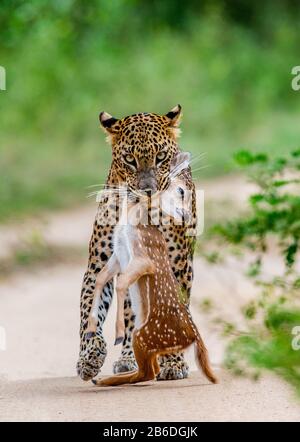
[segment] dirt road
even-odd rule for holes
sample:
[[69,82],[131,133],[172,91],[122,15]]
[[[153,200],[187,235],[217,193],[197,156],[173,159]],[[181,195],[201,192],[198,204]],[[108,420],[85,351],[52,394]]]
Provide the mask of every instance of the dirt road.
[[176,422],[193,421],[299,421],[300,407],[293,404],[290,390],[276,379],[269,377],[257,383],[242,379],[233,379],[223,372],[221,376],[221,383],[216,386],[207,384],[206,380],[194,373],[186,380],[138,384],[134,386],[102,389],[93,387],[90,383],[86,384],[74,377],[65,377],[38,379],[26,381],[17,381],[10,384],[5,384],[1,394],[1,420],[8,421],[20,420],[25,421],[110,421],[172,421]]
[[[0,283],[0,326],[6,331],[6,351],[0,350],[0,421],[12,420],[23,421],[186,421],[300,421],[300,402],[297,403],[290,387],[277,378],[267,375],[258,382],[234,378],[220,368],[223,351],[223,344],[205,314],[201,314],[199,304],[205,298],[210,297],[228,317],[238,317],[241,304],[254,292],[249,282],[241,276],[242,262],[232,259],[226,264],[212,266],[197,257],[195,264],[195,281],[193,289],[192,313],[207,344],[214,367],[220,379],[220,384],[211,386],[199,372],[193,372],[189,379],[180,381],[154,382],[124,387],[100,389],[75,377],[75,368],[78,351],[79,296],[85,261],[32,268],[11,275]],[[63,244],[75,243],[87,247],[95,206],[91,206],[51,216],[47,225],[42,228],[48,242]],[[105,336],[108,343],[108,356],[102,371],[103,376],[110,374],[112,363],[118,356],[120,349],[113,346],[113,327],[115,307],[113,302],[105,327]],[[0,243],[8,250],[18,237],[18,229],[3,228],[0,232]],[[187,357],[192,370],[196,370],[192,351],[188,350]]]

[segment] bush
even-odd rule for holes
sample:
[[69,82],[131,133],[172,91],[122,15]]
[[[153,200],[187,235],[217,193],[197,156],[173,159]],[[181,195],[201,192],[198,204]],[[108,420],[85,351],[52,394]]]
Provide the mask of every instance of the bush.
[[[235,155],[236,162],[246,170],[249,177],[257,186],[259,191],[249,197],[249,212],[239,218],[214,226],[211,232],[222,242],[236,245],[243,251],[251,250],[255,257],[249,268],[248,274],[261,289],[258,297],[242,308],[247,328],[240,333],[232,323],[227,335],[234,333],[227,348],[225,364],[237,374],[252,373],[256,377],[261,369],[267,369],[273,371],[294,384],[300,393],[300,277],[299,270],[300,238],[300,181],[299,177],[300,167],[300,150],[296,150],[285,156],[272,158],[264,154],[254,154],[244,150]],[[267,281],[262,275],[262,269],[270,245],[282,259],[284,272]]]

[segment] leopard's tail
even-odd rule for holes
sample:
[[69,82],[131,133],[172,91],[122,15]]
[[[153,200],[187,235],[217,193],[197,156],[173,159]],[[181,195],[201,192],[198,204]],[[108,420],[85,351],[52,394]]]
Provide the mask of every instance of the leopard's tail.
[[196,337],[195,344],[195,350],[196,362],[198,366],[212,383],[217,383],[218,381],[213,372],[210,365],[208,354],[208,352],[202,339],[199,333],[198,332]]

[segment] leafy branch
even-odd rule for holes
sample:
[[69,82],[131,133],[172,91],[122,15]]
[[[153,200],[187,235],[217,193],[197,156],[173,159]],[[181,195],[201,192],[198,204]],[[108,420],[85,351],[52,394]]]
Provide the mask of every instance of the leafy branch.
[[[258,191],[248,198],[249,210],[247,214],[214,226],[210,231],[221,244],[238,246],[243,252],[251,251],[255,258],[249,266],[247,274],[260,288],[260,294],[241,309],[246,323],[246,330],[239,334],[238,327],[233,324],[226,324],[227,335],[231,336],[226,355],[225,364],[237,374],[252,373],[256,378],[262,369],[267,369],[275,372],[296,386],[300,394],[300,351],[292,347],[293,331],[300,323],[300,277],[298,265],[300,250],[300,148],[281,158],[270,158],[265,154],[254,154],[246,150],[238,152],[235,156],[235,161],[244,170],[251,181],[257,185]],[[272,253],[277,253],[284,265],[283,275],[277,275],[267,282],[261,275],[264,260],[269,251],[272,246]]]

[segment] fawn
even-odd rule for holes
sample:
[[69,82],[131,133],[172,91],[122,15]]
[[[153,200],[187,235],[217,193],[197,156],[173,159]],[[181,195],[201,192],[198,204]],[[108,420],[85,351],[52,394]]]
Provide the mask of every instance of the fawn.
[[[114,386],[126,383],[134,383],[155,379],[159,371],[158,356],[174,352],[180,352],[195,342],[196,350],[196,360],[209,380],[214,383],[218,382],[210,367],[207,350],[186,306],[180,299],[180,287],[173,273],[169,260],[166,244],[162,234],[156,226],[136,223],[137,213],[141,213],[141,196],[138,202],[129,202],[123,206],[123,212],[128,212],[125,225],[123,213],[114,233],[114,251],[108,262],[98,275],[97,278],[87,332],[91,337],[96,331],[99,294],[107,282],[117,275],[116,285],[117,301],[116,337],[115,345],[123,341],[125,328],[124,323],[124,302],[128,289],[136,317],[133,335],[133,348],[138,367],[137,371],[112,376],[102,380],[92,380],[96,386]],[[174,221],[181,222],[185,217],[186,211],[182,204],[184,193],[188,192],[181,179],[175,176],[171,181],[167,190],[162,192],[161,196],[152,197],[151,205],[156,202]],[[173,170],[176,170],[176,175],[189,166],[189,153],[178,153],[173,163]]]

